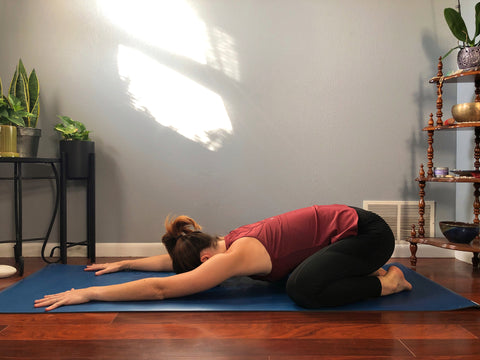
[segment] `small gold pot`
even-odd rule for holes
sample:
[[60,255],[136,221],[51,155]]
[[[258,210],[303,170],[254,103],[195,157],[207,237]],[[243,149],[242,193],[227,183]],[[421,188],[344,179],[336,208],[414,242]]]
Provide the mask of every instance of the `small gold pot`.
[[15,126],[5,125],[0,125],[0,157],[19,157],[19,153],[17,151],[17,129]]
[[480,102],[472,102],[470,103],[465,103],[454,105],[452,108],[452,115],[456,122],[480,122]]

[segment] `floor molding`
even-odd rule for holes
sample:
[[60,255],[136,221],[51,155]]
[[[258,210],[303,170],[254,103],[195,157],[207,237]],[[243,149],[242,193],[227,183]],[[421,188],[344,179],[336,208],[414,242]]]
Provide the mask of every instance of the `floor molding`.
[[[163,245],[158,243],[96,243],[96,257],[144,257],[167,253]],[[29,242],[22,245],[22,252],[24,257],[37,257],[41,255],[42,243]],[[67,249],[67,257],[86,257],[87,251],[85,246],[75,246]],[[3,257],[14,256],[13,244],[0,244],[0,256]],[[56,244],[47,244],[44,255],[49,256],[52,248],[58,245]],[[57,248],[54,253],[54,257],[59,257],[59,249]]]
[[[416,255],[419,258],[423,257],[438,258],[451,258],[455,257],[455,251],[448,250],[427,245],[419,244],[418,243],[418,247]],[[411,256],[410,247],[410,243],[404,242],[406,243],[397,243],[392,257],[399,258],[408,258]]]

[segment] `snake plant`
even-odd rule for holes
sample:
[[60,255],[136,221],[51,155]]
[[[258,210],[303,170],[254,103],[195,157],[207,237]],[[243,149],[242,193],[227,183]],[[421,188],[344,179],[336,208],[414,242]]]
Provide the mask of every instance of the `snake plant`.
[[37,126],[38,118],[40,112],[39,91],[40,93],[39,82],[34,68],[29,75],[28,75],[21,59],[20,59],[13,76],[11,83],[10,82],[9,95],[13,98],[17,98],[26,112],[34,116],[26,116],[23,118],[25,126],[34,128]]
[[20,100],[14,96],[10,95],[11,94],[5,95],[3,93],[3,89],[1,79],[0,80],[0,125],[9,125],[25,127],[25,120],[30,118],[35,116],[34,115],[25,110]]

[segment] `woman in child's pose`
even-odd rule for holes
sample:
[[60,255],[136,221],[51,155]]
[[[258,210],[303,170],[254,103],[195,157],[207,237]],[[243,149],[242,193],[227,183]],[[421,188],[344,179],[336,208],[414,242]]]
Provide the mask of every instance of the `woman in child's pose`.
[[286,290],[289,296],[300,306],[310,308],[341,305],[373,297],[388,295],[413,288],[398,267],[392,266],[386,271],[380,267],[389,260],[394,248],[394,237],[390,228],[380,216],[368,211],[344,205],[315,205],[262,220],[256,223],[239,227],[223,237],[213,237],[201,231],[201,227],[190,217],[180,216],[172,220],[167,218],[165,223],[166,231],[161,240],[169,253],[141,259],[89,265],[85,270],[94,271],[99,275],[128,269],[146,271],[176,271],[176,275],[165,277],[154,277],[115,285],[77,289],[51,295],[35,301],[35,307],[46,307],[47,312],[60,306],[96,301],[160,300],[193,294],[209,289],[234,276],[249,276],[270,281],[278,280],[288,276]]

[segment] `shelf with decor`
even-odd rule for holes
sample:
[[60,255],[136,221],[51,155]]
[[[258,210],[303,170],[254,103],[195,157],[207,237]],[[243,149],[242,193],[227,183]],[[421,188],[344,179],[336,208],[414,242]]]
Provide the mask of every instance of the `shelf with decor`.
[[[437,68],[437,75],[429,81],[437,86],[436,114],[431,113],[427,125],[423,130],[427,132],[427,165],[425,170],[423,163],[420,167],[419,176],[415,179],[419,186],[419,215],[418,224],[412,224],[411,236],[407,240],[410,244],[411,255],[410,260],[412,266],[416,266],[417,260],[416,254],[418,248],[417,243],[452,250],[472,252],[473,256],[472,261],[474,269],[478,268],[479,263],[480,241],[478,235],[469,243],[453,242],[444,237],[425,237],[425,221],[424,217],[425,211],[426,183],[471,183],[473,187],[473,194],[474,198],[473,205],[473,224],[480,225],[479,217],[480,213],[480,117],[477,121],[461,122],[450,119],[443,121],[443,87],[445,83],[471,82],[475,84],[475,103],[480,103],[480,68],[461,70],[447,76],[443,76],[443,65],[440,57]],[[460,176],[435,176],[434,168],[434,132],[446,130],[456,131],[463,130],[474,130],[474,138],[473,169],[459,172]]]

